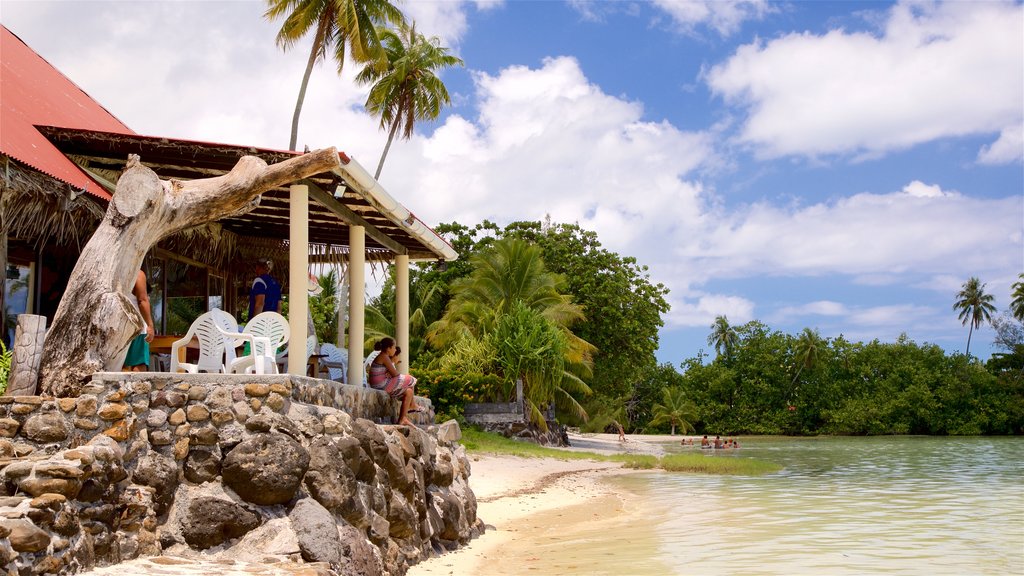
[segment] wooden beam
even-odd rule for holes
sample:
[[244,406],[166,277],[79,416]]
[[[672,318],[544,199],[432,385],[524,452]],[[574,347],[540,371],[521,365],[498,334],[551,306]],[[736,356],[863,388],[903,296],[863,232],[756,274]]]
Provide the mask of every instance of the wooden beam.
[[337,201],[332,194],[327,192],[314,183],[304,179],[301,183],[309,185],[309,196],[334,213],[350,225],[360,226],[365,229],[365,233],[376,241],[396,254],[407,254],[407,248],[389,236],[346,206]]

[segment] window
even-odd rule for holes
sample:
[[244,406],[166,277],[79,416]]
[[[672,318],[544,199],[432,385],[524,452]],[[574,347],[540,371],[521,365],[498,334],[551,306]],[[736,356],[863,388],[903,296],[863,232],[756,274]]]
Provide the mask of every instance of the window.
[[5,344],[9,349],[14,339],[18,315],[32,311],[34,265],[28,264],[9,263],[5,272],[6,276],[3,313],[6,319],[7,334],[3,335]]

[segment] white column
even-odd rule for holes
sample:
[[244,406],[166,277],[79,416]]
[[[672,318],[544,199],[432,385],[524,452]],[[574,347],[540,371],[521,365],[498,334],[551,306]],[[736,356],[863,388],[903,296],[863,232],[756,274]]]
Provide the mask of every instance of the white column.
[[308,189],[306,185],[291,185],[290,190],[290,205],[289,292],[289,350],[288,373],[294,375],[305,375],[307,371],[306,353],[308,301]]
[[365,229],[360,226],[349,226],[349,261],[348,270],[350,291],[349,292],[349,339],[348,350],[349,354],[348,381],[350,385],[360,386],[363,381],[363,356],[365,305]]
[[409,336],[409,258],[407,254],[400,254],[395,256],[395,327],[396,333],[395,337],[398,345],[401,349],[401,371],[408,372],[410,355]]

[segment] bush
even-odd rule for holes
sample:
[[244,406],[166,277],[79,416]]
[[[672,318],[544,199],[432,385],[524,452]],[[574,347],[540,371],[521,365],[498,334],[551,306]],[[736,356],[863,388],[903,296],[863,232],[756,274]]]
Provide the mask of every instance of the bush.
[[413,368],[410,372],[417,380],[417,394],[431,399],[436,415],[436,421],[442,422],[448,419],[455,419],[462,422],[465,404],[469,402],[479,402],[490,395],[494,389],[501,386],[501,380],[497,376],[472,373],[460,373],[443,370],[422,370]]
[[12,359],[12,352],[6,349],[6,347],[2,341],[0,341],[0,395],[4,394],[7,388]]

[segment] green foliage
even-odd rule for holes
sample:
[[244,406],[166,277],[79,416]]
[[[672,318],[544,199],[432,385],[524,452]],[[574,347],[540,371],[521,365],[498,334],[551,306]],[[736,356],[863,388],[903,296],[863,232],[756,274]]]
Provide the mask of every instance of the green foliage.
[[500,378],[493,374],[470,373],[461,371],[412,369],[410,373],[417,378],[417,394],[431,399],[436,415],[435,421],[441,422],[451,419],[462,421],[466,402],[480,402],[482,398],[494,397],[496,390],[501,390],[503,384]]
[[[587,415],[575,397],[591,393],[579,376],[589,373],[591,346],[570,331],[571,324],[582,318],[582,311],[560,289],[564,284],[563,277],[547,272],[538,247],[516,239],[502,239],[470,259],[474,267],[471,275],[452,282],[453,297],[443,317],[429,328],[428,340],[445,352],[438,365],[498,375],[505,384],[506,402],[517,380],[522,380],[526,406],[534,422],[543,429],[547,426],[543,414],[549,403],[584,419]],[[467,365],[466,360],[479,360],[478,366]],[[493,361],[480,356],[493,351]]]
[[662,402],[654,405],[652,410],[653,416],[648,425],[654,427],[667,423],[671,424],[671,434],[674,435],[678,426],[684,432],[694,429],[691,423],[697,416],[697,409],[695,404],[687,398],[685,392],[680,388],[663,388]]
[[0,395],[3,395],[6,391],[10,374],[12,358],[12,351],[8,350],[2,340],[0,340]]
[[380,128],[389,128],[389,137],[374,177],[379,179],[387,153],[396,134],[407,141],[412,135],[417,121],[437,119],[443,107],[451,103],[447,89],[436,73],[450,67],[464,64],[460,58],[448,54],[448,49],[441,46],[438,37],[427,38],[415,31],[415,24],[398,23],[396,30],[379,28],[377,33],[384,53],[384,67],[377,62],[368,63],[355,77],[358,84],[372,84],[365,105],[371,116],[380,118]]
[[318,341],[322,343],[327,342],[332,343],[337,341],[337,316],[339,308],[338,281],[338,274],[337,269],[331,268],[325,274],[318,276],[318,282],[322,290],[320,294],[309,297],[308,303]]
[[684,361],[680,386],[698,406],[695,428],[702,432],[719,434],[1017,434],[1024,433],[1024,377],[1013,354],[1004,355],[996,369],[995,358],[988,369],[960,354],[948,355],[936,345],[918,345],[904,336],[893,343],[851,343],[843,338],[823,339],[814,330],[804,330],[799,337],[779,333],[756,321],[737,328],[739,343],[731,360],[721,357],[706,366],[701,356]]
[[971,339],[974,329],[980,328],[983,323],[991,321],[991,314],[996,311],[993,303],[994,297],[990,294],[985,293],[985,285],[976,277],[972,277],[963,284],[961,289],[956,295],[956,300],[953,306],[954,311],[959,311],[959,318],[964,325],[970,325],[969,334],[965,352],[969,357],[969,350]]
[[1018,275],[1019,280],[1012,285],[1012,289],[1010,311],[1015,319],[1021,322],[1024,322],[1024,272]]

